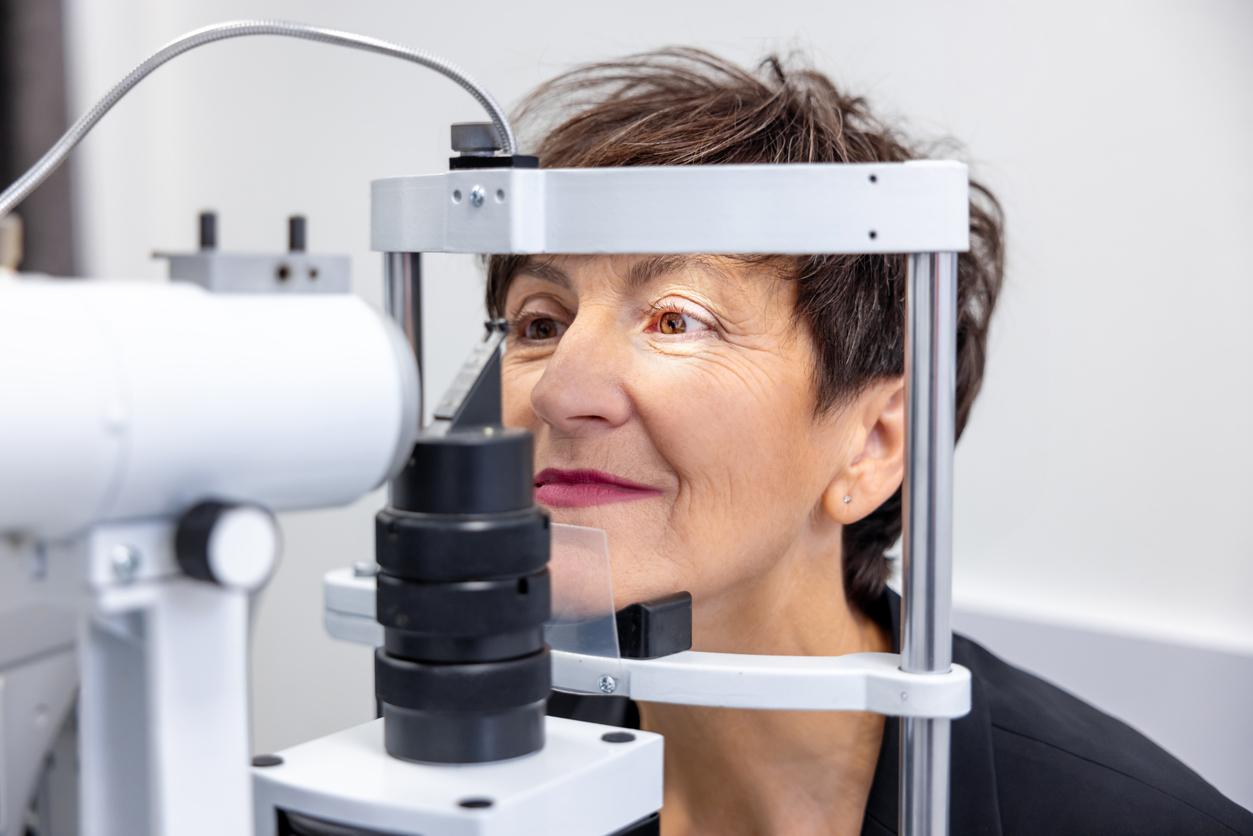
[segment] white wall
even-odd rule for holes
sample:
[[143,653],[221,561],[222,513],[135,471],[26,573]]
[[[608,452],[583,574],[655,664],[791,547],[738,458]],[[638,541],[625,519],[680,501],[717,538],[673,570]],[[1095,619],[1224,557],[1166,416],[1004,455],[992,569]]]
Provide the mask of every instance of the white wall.
[[[802,48],[847,88],[864,92],[885,115],[904,115],[921,134],[948,134],[966,143],[975,172],[1003,198],[1009,221],[1009,277],[994,331],[986,386],[958,456],[956,597],[962,606],[1253,656],[1252,412],[1253,274],[1245,248],[1253,226],[1253,49],[1253,5],[1242,2],[1106,2],[894,4],[797,2],[435,3],[310,0],[68,0],[75,109],[81,111],[145,53],[187,29],[224,18],[283,17],[351,29],[434,50],[467,68],[507,103],[569,63],[672,43],[699,44],[748,62],[770,49]],[[281,247],[286,213],[307,212],[313,249],[352,253],[358,292],[376,304],[381,297],[379,258],[368,249],[367,189],[370,178],[442,169],[449,122],[481,118],[470,98],[434,75],[384,59],[315,45],[266,39],[212,46],[168,66],[107,118],[76,156],[85,271],[92,276],[161,276],[149,250],[192,246],[195,211],[216,207],[224,248]],[[259,750],[280,748],[371,716],[369,651],[332,643],[321,631],[320,574],[371,554],[371,516],[382,500],[374,495],[349,508],[287,517],[288,557],[262,605],[256,635],[256,742]],[[428,270],[428,388],[441,391],[474,335],[482,281],[467,259],[445,258]]]

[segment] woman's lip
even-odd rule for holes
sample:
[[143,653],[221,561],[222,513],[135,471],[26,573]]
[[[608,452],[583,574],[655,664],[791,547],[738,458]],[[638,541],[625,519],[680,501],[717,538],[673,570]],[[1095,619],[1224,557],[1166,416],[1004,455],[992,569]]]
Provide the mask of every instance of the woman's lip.
[[612,474],[590,469],[571,469],[545,468],[535,475],[534,483],[537,488],[551,483],[582,485],[606,485],[640,491],[647,491],[658,492],[654,488],[634,482]]
[[643,499],[660,494],[659,490],[607,473],[588,469],[568,470],[547,468],[535,475],[536,498],[540,502],[551,507],[584,507],[603,504]]

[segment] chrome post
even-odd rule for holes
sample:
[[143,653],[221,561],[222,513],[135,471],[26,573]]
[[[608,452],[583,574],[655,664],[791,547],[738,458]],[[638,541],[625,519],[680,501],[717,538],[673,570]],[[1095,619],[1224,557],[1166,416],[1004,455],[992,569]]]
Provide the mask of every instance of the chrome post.
[[[951,600],[953,454],[955,438],[956,308],[957,253],[917,253],[907,255],[905,365],[906,409],[906,471],[903,495],[903,553],[901,649],[902,669],[912,674],[948,672],[952,659]],[[948,833],[950,752],[950,720],[902,718],[900,764],[900,832],[909,836],[943,836]]]
[[421,302],[421,254],[410,252],[385,252],[384,257],[384,290],[385,304],[388,314],[401,328],[414,354],[419,377],[418,384],[419,401],[418,418],[420,427],[425,423],[423,390],[425,382],[423,364]]

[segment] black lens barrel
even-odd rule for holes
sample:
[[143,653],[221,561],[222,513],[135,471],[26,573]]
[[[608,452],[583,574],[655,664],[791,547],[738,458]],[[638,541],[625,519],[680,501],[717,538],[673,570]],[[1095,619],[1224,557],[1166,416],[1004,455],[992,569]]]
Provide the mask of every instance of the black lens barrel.
[[527,432],[490,427],[420,438],[405,469],[392,484],[392,504],[376,518],[376,554],[380,569],[377,588],[377,619],[384,628],[385,644],[375,652],[375,691],[383,709],[385,748],[394,757],[421,762],[452,763],[486,762],[519,756],[542,749],[546,698],[551,686],[550,664],[542,629],[551,612],[548,571],[549,519],[533,504],[531,436]]

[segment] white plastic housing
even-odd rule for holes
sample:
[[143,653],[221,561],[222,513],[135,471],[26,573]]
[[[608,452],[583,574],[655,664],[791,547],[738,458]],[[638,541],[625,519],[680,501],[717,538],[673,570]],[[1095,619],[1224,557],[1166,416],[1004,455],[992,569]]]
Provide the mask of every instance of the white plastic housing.
[[213,498],[258,503],[276,511],[346,504],[379,485],[400,467],[417,431],[417,374],[414,361],[396,327],[358,298],[347,294],[311,296],[214,295],[190,284],[0,278],[0,532],[24,532],[45,538],[71,534],[92,523],[178,513],[200,499]]
[[[383,720],[375,720],[280,752],[281,765],[252,769],[256,836],[277,836],[277,809],[343,824],[345,834],[357,828],[400,836],[584,836],[615,833],[662,808],[663,741],[660,735],[631,729],[629,740],[605,740],[605,734],[616,730],[603,725],[549,717],[545,719],[545,748],[527,756],[490,763],[454,765],[408,763],[389,756],[383,747]],[[462,806],[469,798],[491,801],[489,806]]]

